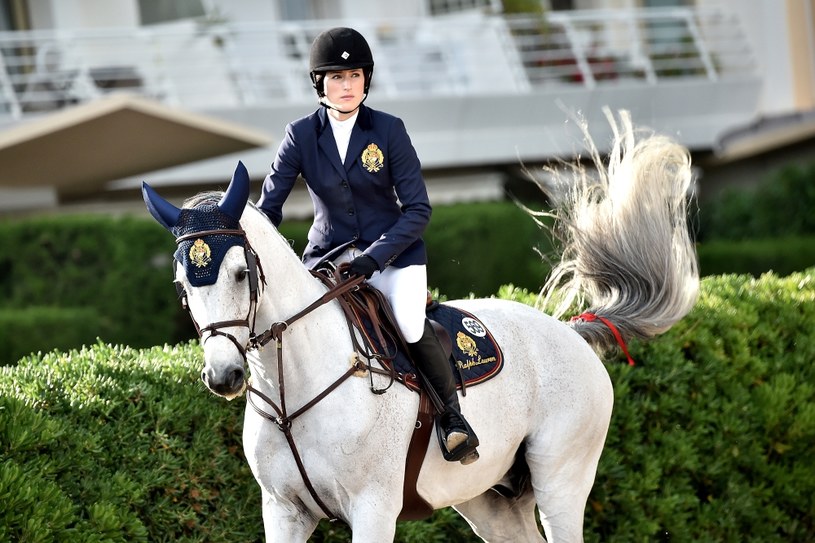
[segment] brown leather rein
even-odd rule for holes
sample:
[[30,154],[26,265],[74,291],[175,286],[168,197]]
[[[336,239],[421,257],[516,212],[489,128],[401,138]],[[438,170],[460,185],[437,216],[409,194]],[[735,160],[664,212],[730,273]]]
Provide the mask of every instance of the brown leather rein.
[[[186,302],[186,293],[180,288],[179,294],[201,338],[205,332],[210,332],[204,342],[214,336],[224,336],[234,344],[247,364],[247,352],[261,349],[274,339],[276,347],[279,396],[279,404],[246,382],[247,401],[256,413],[273,423],[284,434],[304,483],[311,496],[330,520],[338,519],[319,497],[308,476],[291,432],[292,421],[310,409],[358,371],[389,375],[392,383],[395,377],[393,370],[384,370],[372,367],[370,361],[376,354],[365,354],[354,332],[354,322],[347,301],[343,300],[342,295],[358,288],[365,278],[360,276],[337,280],[336,284],[324,275],[313,271],[312,274],[321,279],[329,289],[324,294],[301,311],[283,321],[275,322],[264,332],[255,334],[259,284],[266,284],[262,267],[256,253],[246,237],[245,231],[241,229],[222,229],[197,232],[177,237],[176,243],[209,235],[236,235],[244,238],[244,249],[247,261],[250,293],[250,305],[246,318],[216,322],[200,328],[192,315]],[[346,318],[356,352],[368,359],[367,363],[357,356],[354,363],[330,385],[311,400],[292,413],[288,412],[285,399],[285,385],[282,348],[283,334],[291,324],[335,298],[339,301]],[[247,327],[251,333],[247,345],[241,345],[234,336],[221,330],[230,327]],[[250,393],[256,395],[275,411],[273,415],[265,411],[254,402]],[[375,393],[383,393],[389,386],[384,389],[370,389]]]

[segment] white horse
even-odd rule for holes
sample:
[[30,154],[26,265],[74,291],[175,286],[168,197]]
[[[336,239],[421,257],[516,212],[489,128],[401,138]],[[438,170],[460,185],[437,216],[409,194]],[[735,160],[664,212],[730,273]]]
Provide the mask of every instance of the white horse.
[[[437,443],[432,440],[417,482],[418,494],[435,509],[453,505],[483,540],[493,542],[543,541],[534,511],[537,506],[547,543],[582,541],[584,510],[605,440],[613,404],[612,384],[597,352],[631,336],[647,338],[668,329],[691,309],[699,290],[696,258],[686,227],[686,193],[691,179],[688,151],[662,136],[637,139],[626,115],[616,139],[607,170],[597,160],[600,174],[593,184],[575,183],[560,218],[567,238],[563,261],[553,274],[551,292],[579,291],[591,303],[583,318],[566,323],[526,305],[492,298],[447,302],[479,317],[503,349],[505,368],[495,377],[466,391],[461,408],[480,438],[480,461],[469,465],[444,460]],[[265,534],[268,542],[306,542],[320,520],[331,515],[348,523],[355,543],[392,541],[402,504],[405,457],[416,419],[419,395],[402,386],[391,386],[384,395],[371,393],[370,375],[351,374],[356,352],[341,307],[335,299],[291,320],[327,292],[327,287],[306,269],[287,241],[248,200],[250,179],[240,163],[225,194],[203,194],[177,209],[144,184],[145,201],[154,217],[180,239],[176,281],[184,289],[191,314],[201,332],[205,362],[202,378],[212,391],[231,400],[245,391],[245,360],[249,366],[254,389],[246,409],[243,438],[246,457],[262,491]],[[492,489],[497,485],[512,486],[509,475],[516,461],[528,467],[529,479],[512,498]],[[251,349],[253,333],[280,339],[265,349]],[[374,385],[385,387],[388,377],[374,373]],[[311,400],[338,381],[338,385],[315,403]],[[261,416],[251,403],[279,422]],[[259,400],[262,393],[272,404]]]

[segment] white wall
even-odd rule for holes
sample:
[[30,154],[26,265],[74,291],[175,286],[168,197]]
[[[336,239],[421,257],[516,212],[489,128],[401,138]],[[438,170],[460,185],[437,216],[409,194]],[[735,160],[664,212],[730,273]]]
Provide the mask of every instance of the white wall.
[[372,18],[383,18],[416,17],[424,15],[425,13],[423,0],[404,0],[385,2],[378,0],[339,0],[341,14],[341,18],[353,20],[355,18],[369,19]]
[[[790,47],[786,0],[698,0],[699,6],[724,4],[739,16],[758,65],[758,72],[763,75],[764,86],[759,105],[762,115],[776,115],[790,112],[795,109],[792,58]],[[802,48],[808,44],[799,44]]]

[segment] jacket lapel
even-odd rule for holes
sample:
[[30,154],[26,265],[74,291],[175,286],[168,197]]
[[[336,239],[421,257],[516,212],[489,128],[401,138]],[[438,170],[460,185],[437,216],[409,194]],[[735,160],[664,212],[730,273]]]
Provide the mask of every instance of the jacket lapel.
[[346,172],[340,160],[336,142],[333,136],[333,132],[328,121],[326,109],[322,108],[317,115],[320,121],[318,128],[318,145],[327,158],[330,163],[340,175],[344,176]]
[[344,168],[347,172],[357,161],[361,160],[361,154],[369,142],[368,132],[372,127],[371,111],[365,106],[360,106],[360,109],[357,120],[353,128],[348,148]]

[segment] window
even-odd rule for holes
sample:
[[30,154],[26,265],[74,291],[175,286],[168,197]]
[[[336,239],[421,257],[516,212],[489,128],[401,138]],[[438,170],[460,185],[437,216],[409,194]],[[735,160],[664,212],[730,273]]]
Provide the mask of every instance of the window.
[[162,23],[182,19],[202,17],[206,14],[201,0],[138,0],[139,8],[142,25],[148,25]]
[[501,4],[500,0],[429,0],[430,11],[431,15],[441,15],[463,11],[490,8],[493,11],[500,12]]
[[22,0],[0,0],[0,31],[5,31],[26,30],[30,28],[25,2]]

